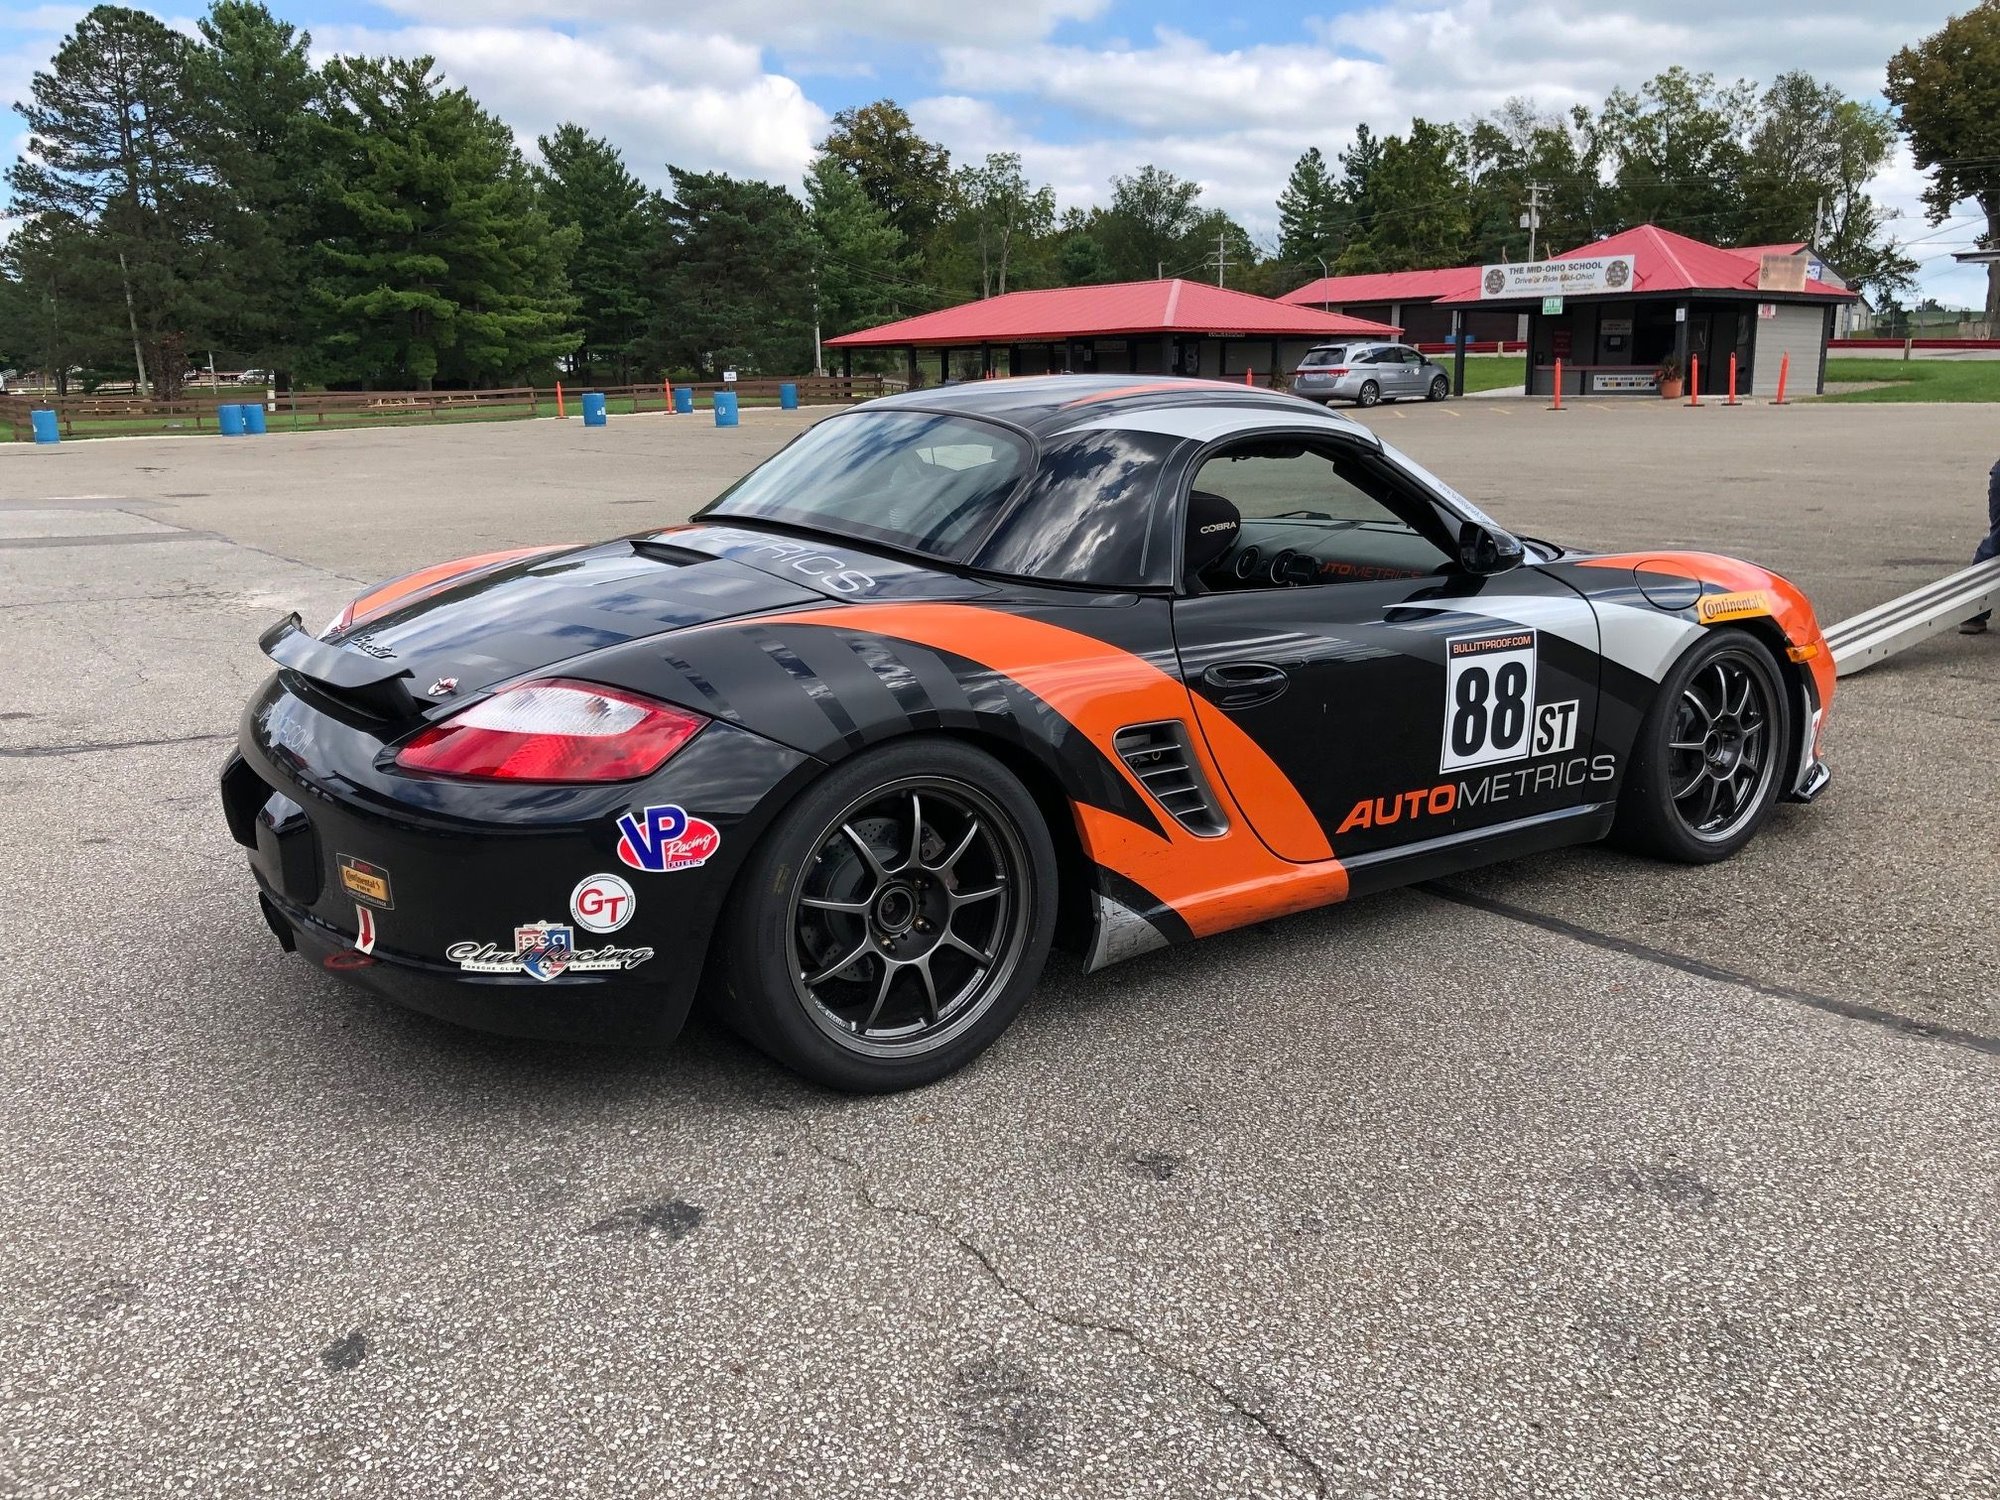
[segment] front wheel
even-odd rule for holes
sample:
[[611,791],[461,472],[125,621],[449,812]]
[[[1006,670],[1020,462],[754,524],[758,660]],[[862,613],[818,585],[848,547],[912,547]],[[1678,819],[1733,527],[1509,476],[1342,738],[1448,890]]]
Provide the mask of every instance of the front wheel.
[[1445,400],[1449,393],[1449,383],[1447,377],[1440,375],[1433,378],[1428,389],[1427,399],[1432,402],[1437,402]]
[[919,1086],[958,1070],[996,1040],[1022,1008],[1044,965],[1056,916],[1055,851],[1034,799],[998,761],[969,745],[935,739],[894,743],[841,765],[812,786],[782,813],[745,866],[723,938],[721,973],[727,1020],[753,1043],[815,1081],[843,1090],[880,1093]]
[[1690,650],[1668,675],[1641,726],[1618,808],[1614,837],[1636,849],[1680,862],[1709,864],[1731,856],[1752,838],[1780,794],[1789,734],[1787,699],[1780,670],[1770,650],[1758,638],[1739,630],[1721,630]]
[[1364,382],[1359,391],[1357,398],[1357,403],[1360,407],[1369,408],[1378,405],[1381,399],[1381,391],[1378,383],[1372,379]]

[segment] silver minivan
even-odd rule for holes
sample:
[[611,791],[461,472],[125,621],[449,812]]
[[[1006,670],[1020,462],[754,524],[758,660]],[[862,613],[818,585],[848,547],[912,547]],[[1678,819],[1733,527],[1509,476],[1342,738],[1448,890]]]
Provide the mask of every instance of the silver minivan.
[[1321,402],[1345,401],[1370,408],[1385,400],[1409,399],[1444,400],[1450,393],[1450,379],[1445,369],[1409,346],[1394,343],[1356,342],[1317,346],[1310,350],[1292,376],[1291,392]]

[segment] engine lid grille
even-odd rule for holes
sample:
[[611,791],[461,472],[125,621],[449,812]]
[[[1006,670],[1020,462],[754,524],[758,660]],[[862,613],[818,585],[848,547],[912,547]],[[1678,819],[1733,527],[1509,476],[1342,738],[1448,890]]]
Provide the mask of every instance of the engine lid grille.
[[1216,837],[1228,832],[1228,823],[1199,764],[1191,750],[1186,725],[1180,721],[1161,721],[1124,727],[1113,738],[1117,752],[1152,797],[1189,831],[1201,837]]

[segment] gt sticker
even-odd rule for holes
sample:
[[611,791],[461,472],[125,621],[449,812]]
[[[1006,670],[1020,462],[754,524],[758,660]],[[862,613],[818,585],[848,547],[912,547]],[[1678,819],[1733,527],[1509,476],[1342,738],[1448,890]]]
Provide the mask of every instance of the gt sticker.
[[1754,616],[1769,615],[1773,612],[1771,596],[1767,591],[1756,590],[1703,595],[1696,603],[1697,618],[1705,625]]
[[1530,753],[1530,720],[1534,710],[1537,655],[1535,630],[1511,629],[1472,636],[1451,637],[1447,640],[1445,722],[1440,769],[1447,771],[1522,759]]
[[630,970],[655,956],[652,947],[623,948],[609,945],[591,949],[577,948],[573,927],[545,921],[515,927],[511,950],[490,943],[458,942],[447,948],[445,956],[466,972],[496,974],[522,973],[544,983],[567,973]]
[[632,868],[657,873],[700,867],[720,849],[720,831],[706,821],[688,814],[677,805],[652,806],[621,815],[616,822],[620,832],[617,854],[621,861]]
[[372,955],[376,940],[375,914],[372,908],[356,904],[358,926],[354,946],[357,951],[365,955]]
[[384,910],[394,910],[390,874],[385,868],[351,855],[336,854],[342,887],[359,902]]
[[587,877],[576,886],[570,898],[570,909],[577,924],[590,932],[605,933],[617,930],[630,920],[636,904],[633,888],[620,876],[605,873]]

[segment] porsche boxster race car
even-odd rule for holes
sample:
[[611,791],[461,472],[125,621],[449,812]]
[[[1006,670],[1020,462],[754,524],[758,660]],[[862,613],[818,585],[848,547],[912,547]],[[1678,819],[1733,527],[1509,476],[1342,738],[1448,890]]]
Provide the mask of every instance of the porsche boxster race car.
[[1835,678],[1808,600],[1777,575],[1727,557],[1661,550],[1598,556],[1516,536],[1363,426],[1292,396],[1200,381],[1060,377],[979,383],[876,400],[818,423],[684,524],[593,546],[532,547],[428,568],[364,593],[316,636],[292,616],[262,637],[277,670],[247,708],[221,794],[276,939],[327,970],[429,1013],[503,1033],[662,1042],[677,1033],[699,988],[726,1021],[780,1060],[834,1087],[881,1091],[935,1080],[980,1053],[1018,1013],[1056,940],[1082,951],[1089,968],[1363,892],[1608,834],[1673,861],[1717,861],[1745,844],[1777,799],[1811,800],[1828,782],[1819,742]]

